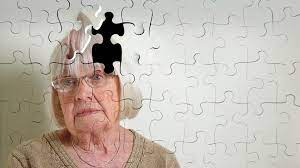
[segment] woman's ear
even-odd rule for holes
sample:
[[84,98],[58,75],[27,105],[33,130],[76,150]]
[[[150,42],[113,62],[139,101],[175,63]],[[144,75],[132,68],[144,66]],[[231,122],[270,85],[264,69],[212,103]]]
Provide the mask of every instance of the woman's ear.
[[118,75],[114,75],[115,80],[117,88],[118,97],[120,101],[121,95],[121,84],[120,79]]

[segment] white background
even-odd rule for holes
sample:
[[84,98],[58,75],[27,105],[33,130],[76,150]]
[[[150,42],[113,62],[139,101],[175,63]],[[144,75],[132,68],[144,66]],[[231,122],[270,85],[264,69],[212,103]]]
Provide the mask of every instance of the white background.
[[[100,15],[107,11],[112,11],[115,15],[114,22],[121,23],[121,10],[124,22],[133,22],[137,26],[125,25],[125,35],[117,38],[123,47],[123,59],[127,61],[130,68],[125,74],[127,78],[133,80],[131,73],[135,76],[135,81],[143,92],[143,106],[137,117],[131,120],[123,120],[122,124],[138,131],[145,136],[175,152],[182,167],[220,167],[240,168],[253,167],[257,168],[286,167],[293,168],[300,167],[300,131],[300,89],[299,85],[300,61],[300,1],[296,0],[225,0],[168,0],[146,1],[114,0],[97,2],[93,1],[72,1],[69,10],[67,0],[54,1],[26,0],[14,1],[1,2],[0,14],[0,110],[0,166],[5,166],[8,152],[19,143],[55,128],[50,106],[50,86],[47,75],[42,74],[49,71],[49,58],[57,39],[61,40],[71,28],[79,11],[85,8],[89,10],[101,5],[103,10]],[[142,32],[142,24],[145,32],[139,36],[134,34]],[[58,21],[57,12],[62,23],[62,28]],[[140,54],[139,64],[136,60]],[[50,14],[48,20],[46,10]]]

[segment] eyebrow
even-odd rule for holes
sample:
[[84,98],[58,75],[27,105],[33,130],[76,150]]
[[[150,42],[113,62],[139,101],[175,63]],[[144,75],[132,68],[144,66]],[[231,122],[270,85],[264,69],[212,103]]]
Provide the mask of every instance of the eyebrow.
[[73,76],[70,75],[59,75],[55,77],[54,80],[62,78],[71,77]]
[[[89,75],[97,73],[104,74],[105,74],[104,69],[101,67],[94,66],[94,68],[89,68],[88,72],[87,70],[85,75]],[[78,74],[73,74],[75,73],[70,74],[70,72],[66,71],[64,72],[63,72],[56,76],[54,79],[62,78],[67,77],[78,77]]]
[[103,74],[104,75],[105,74],[103,70],[97,70],[97,69],[87,74],[88,75],[101,74],[102,75]]

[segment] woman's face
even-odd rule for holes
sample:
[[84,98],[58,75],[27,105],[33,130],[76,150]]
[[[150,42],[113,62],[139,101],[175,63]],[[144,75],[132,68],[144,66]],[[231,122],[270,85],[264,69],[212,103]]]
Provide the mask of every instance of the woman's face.
[[[67,91],[62,92],[58,91],[58,95],[61,106],[63,112],[65,124],[68,130],[72,133],[87,132],[91,132],[96,129],[105,130],[119,124],[120,96],[120,84],[118,76],[114,75],[108,75],[104,77],[105,73],[104,74],[103,68],[82,68],[86,65],[81,65],[79,69],[79,73],[76,75],[79,80],[77,87],[70,91],[66,92]],[[96,79],[101,78],[105,82],[98,87],[93,87],[86,81],[92,78]]]

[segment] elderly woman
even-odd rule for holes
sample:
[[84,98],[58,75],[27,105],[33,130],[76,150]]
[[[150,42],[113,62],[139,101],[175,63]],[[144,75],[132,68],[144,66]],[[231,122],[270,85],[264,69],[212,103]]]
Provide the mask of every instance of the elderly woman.
[[91,35],[86,32],[86,27],[90,21],[86,15],[81,14],[79,18],[82,22],[82,26],[80,30],[72,30],[66,38],[56,48],[52,55],[51,69],[52,85],[52,102],[54,115],[61,129],[45,134],[40,137],[27,141],[19,145],[11,153],[9,157],[9,166],[26,168],[31,167],[51,168],[56,167],[71,167],[69,168],[82,167],[86,168],[93,167],[103,167],[110,168],[133,167],[146,168],[153,167],[157,168],[168,167],[179,167],[174,154],[163,147],[147,139],[133,130],[124,128],[120,124],[121,115],[124,115],[123,104],[124,96],[120,79],[120,74],[116,72],[116,68],[112,73],[106,73],[104,64],[93,62],[92,51],[93,44],[97,43],[101,43],[101,39],[94,38],[90,39]]

